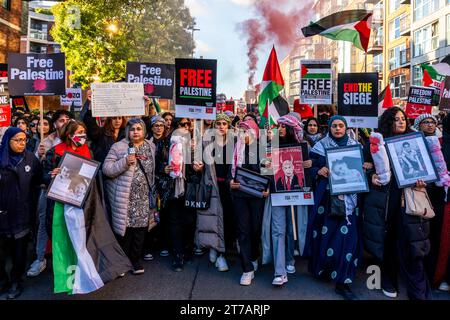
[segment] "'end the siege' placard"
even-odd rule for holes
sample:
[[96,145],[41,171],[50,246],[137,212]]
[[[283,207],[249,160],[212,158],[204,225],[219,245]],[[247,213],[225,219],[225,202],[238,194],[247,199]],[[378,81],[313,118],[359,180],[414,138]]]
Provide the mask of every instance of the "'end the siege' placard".
[[378,73],[342,73],[338,75],[338,114],[343,116],[346,118],[349,127],[358,128],[378,128]]
[[36,96],[66,95],[65,74],[65,56],[63,53],[49,54],[28,54],[8,53],[8,81],[10,94],[14,96],[27,96],[29,95]]
[[417,118],[420,115],[426,113],[431,113],[432,109],[433,101],[433,95],[435,91],[434,88],[418,86],[411,86],[409,92],[408,99],[405,111],[408,118],[413,119]]
[[196,119],[215,120],[216,116],[216,89],[217,67],[217,60],[203,59],[175,59],[176,86],[175,105],[176,117],[183,117]]

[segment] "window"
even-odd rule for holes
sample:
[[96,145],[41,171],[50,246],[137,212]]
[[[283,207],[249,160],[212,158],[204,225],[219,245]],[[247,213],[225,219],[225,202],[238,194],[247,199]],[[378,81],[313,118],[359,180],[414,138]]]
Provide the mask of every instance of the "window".
[[439,0],[414,0],[414,21],[416,21],[422,19],[435,12],[439,9]]
[[436,21],[435,23],[426,26],[414,32],[414,57],[416,57],[437,49],[438,45],[438,22]]
[[374,56],[373,60],[374,72],[382,73],[383,71],[383,54],[379,54],[375,56]]
[[46,45],[41,45],[33,43],[30,43],[30,52],[33,53],[40,53],[44,54],[47,53],[47,49]]
[[[447,45],[450,45],[450,15],[447,15],[446,18],[446,33]],[[449,1],[450,1],[450,0],[447,0]]]
[[389,51],[389,69],[392,70],[399,68],[401,64],[400,61],[400,55],[403,50],[406,50],[406,45],[404,44],[397,46],[390,50]]
[[11,3],[10,2],[12,1],[8,0],[0,0],[1,7],[3,7],[5,9],[10,10],[11,6],[10,8]]
[[402,98],[407,96],[406,87],[407,89],[406,76],[404,75],[400,75],[390,79],[390,86],[392,97],[393,98]]
[[400,37],[400,17],[397,17],[389,23],[389,40],[392,41]]
[[421,86],[423,81],[422,82],[423,76],[423,71],[420,65],[417,65],[413,66],[413,84],[419,86]]
[[389,12],[392,13],[397,10],[400,7],[401,3],[400,5],[400,0],[391,0],[390,3],[390,5]]

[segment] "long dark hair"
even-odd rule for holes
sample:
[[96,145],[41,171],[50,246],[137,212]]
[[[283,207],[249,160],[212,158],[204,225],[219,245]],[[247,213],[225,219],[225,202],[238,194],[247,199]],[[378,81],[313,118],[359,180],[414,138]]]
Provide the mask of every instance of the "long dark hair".
[[295,133],[293,128],[287,125],[285,125],[286,134],[285,137],[279,137],[280,139],[280,144],[298,144]]
[[[107,117],[107,118],[104,125],[105,135],[109,136],[114,137],[114,129],[112,125],[112,121],[114,117]],[[120,127],[119,132],[124,130],[126,126],[127,121],[125,117],[121,117],[122,119],[122,123]]]
[[393,127],[395,122],[395,117],[398,112],[401,112],[404,116],[407,124],[405,133],[411,132],[411,130],[408,125],[407,116],[405,112],[399,107],[393,107],[384,111],[384,113],[380,116],[378,126],[378,132],[380,132],[386,139],[386,137],[390,137],[394,135],[393,131]]
[[317,118],[313,117],[312,118],[308,118],[305,123],[304,128],[305,133],[308,134],[312,134],[308,132],[308,126],[311,121],[315,121],[317,125],[317,131],[318,135],[320,133],[319,126],[319,122]]

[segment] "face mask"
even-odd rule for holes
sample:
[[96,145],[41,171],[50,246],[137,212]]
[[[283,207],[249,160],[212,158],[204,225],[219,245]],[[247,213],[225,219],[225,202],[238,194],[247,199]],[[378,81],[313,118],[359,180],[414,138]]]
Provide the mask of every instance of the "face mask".
[[71,139],[76,146],[79,147],[83,146],[86,142],[86,135],[84,134],[80,134],[78,135],[74,135]]

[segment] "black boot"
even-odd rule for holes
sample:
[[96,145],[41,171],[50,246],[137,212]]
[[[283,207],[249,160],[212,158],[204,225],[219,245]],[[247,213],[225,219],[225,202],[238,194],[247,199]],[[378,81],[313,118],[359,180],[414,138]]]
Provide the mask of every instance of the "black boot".
[[178,254],[176,254],[172,264],[173,271],[177,272],[181,272],[183,269],[184,264],[183,257],[182,255]]
[[358,300],[357,298],[351,290],[349,285],[347,284],[343,284],[337,283],[335,288],[335,292],[340,295],[346,300]]

